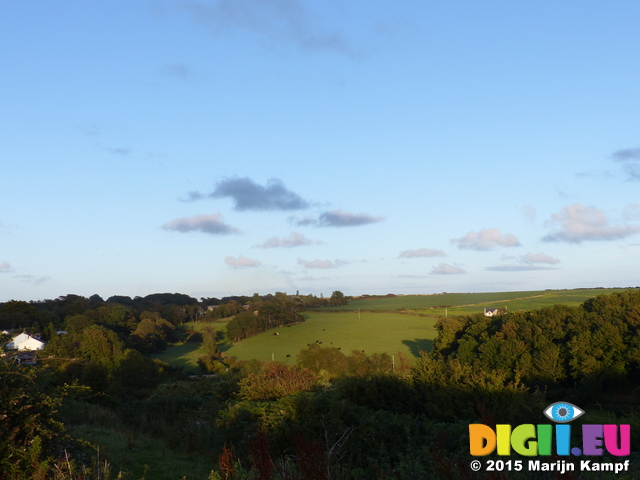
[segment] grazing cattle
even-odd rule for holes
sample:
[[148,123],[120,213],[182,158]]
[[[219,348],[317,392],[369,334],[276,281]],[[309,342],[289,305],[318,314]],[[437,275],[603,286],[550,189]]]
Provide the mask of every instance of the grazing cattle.
[[320,344],[322,344],[322,342],[317,342]]
[[341,347],[337,347],[339,351],[340,349],[341,351]]
[[287,354],[286,357],[287,358],[291,357],[291,355],[289,354]]
[[272,334],[273,336],[277,336],[280,334],[277,332]]

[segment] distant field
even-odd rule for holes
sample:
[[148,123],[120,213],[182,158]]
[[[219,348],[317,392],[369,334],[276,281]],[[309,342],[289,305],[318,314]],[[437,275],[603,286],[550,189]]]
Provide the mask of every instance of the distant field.
[[[294,364],[297,353],[309,344],[319,341],[322,345],[339,347],[346,355],[355,349],[369,354],[386,352],[390,354],[401,352],[416,358],[421,350],[430,350],[433,342],[437,335],[434,326],[438,317],[482,313],[484,307],[507,307],[510,311],[539,309],[556,304],[575,306],[594,296],[622,291],[627,289],[581,289],[569,290],[482,293],[462,293],[398,296],[394,297],[356,300],[345,306],[305,312],[306,321],[297,325],[275,329],[234,344],[220,343],[219,348],[228,355],[244,360],[255,359],[281,361]],[[154,356],[174,365],[193,371],[197,371],[197,358],[204,354],[200,343],[177,344]],[[226,331],[226,320],[211,323],[203,322],[184,324],[188,328],[198,331],[209,325],[222,332]],[[356,311],[360,309],[360,320]]]
[[333,307],[325,310],[343,311],[347,310],[392,311],[401,309],[411,313],[432,315],[437,317],[445,315],[445,308],[437,308],[443,306],[447,306],[447,315],[463,315],[483,312],[484,307],[506,307],[510,310],[534,310],[557,304],[563,304],[571,306],[579,305],[587,299],[600,295],[623,291],[628,289],[580,289],[576,290],[562,290],[506,292],[470,293],[448,293],[428,295],[411,295],[382,298],[361,299],[352,301],[347,306]]

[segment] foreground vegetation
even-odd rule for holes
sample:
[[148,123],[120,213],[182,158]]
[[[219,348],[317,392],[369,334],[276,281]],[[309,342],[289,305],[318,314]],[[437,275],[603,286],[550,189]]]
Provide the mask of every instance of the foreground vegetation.
[[[331,345],[330,318],[339,324],[342,314],[312,313],[307,321],[313,327],[313,315],[323,315],[312,333],[327,335],[330,344],[319,338],[292,355],[290,363],[224,358],[217,342],[225,327],[225,315],[192,325],[163,315],[180,311],[160,302],[153,306],[140,300],[138,307],[76,297],[59,299],[46,305],[9,305],[10,309],[33,307],[20,315],[7,316],[6,303],[0,310],[0,321],[50,318],[53,328],[63,327],[70,333],[52,337],[35,367],[22,367],[0,360],[0,416],[4,420],[0,436],[0,470],[6,479],[55,478],[91,479],[95,478],[280,479],[469,479],[468,423],[549,423],[541,413],[549,404],[562,399],[578,405],[587,413],[572,423],[631,423],[632,472],[614,478],[637,478],[640,425],[637,408],[640,397],[640,291],[627,291],[595,297],[577,306],[556,306],[486,318],[481,314],[438,319],[431,350],[412,362],[408,355],[347,348]],[[200,370],[211,375],[190,379],[181,369],[149,356],[174,340],[203,347]],[[265,334],[275,341],[302,324],[280,327],[281,335]],[[584,474],[562,478],[611,478]],[[349,335],[356,339],[369,333],[359,329]],[[526,478],[558,478],[538,472]],[[430,320],[419,315],[408,320]],[[257,335],[242,342],[258,341]],[[396,323],[408,316],[399,314]]]

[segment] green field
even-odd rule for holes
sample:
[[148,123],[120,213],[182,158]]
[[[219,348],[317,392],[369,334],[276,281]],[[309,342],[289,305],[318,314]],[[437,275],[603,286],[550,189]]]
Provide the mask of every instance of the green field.
[[[507,307],[509,311],[538,309],[557,304],[575,306],[594,296],[627,290],[623,289],[580,289],[576,290],[554,290],[519,292],[473,293],[460,293],[425,295],[412,295],[354,300],[345,306],[305,312],[306,322],[269,331],[234,344],[221,343],[219,347],[226,355],[245,360],[253,359],[282,361],[286,363],[294,363],[298,352],[312,343],[321,342],[323,347],[330,346],[339,347],[346,355],[355,349],[369,354],[386,352],[390,354],[401,352],[415,358],[421,350],[430,350],[437,333],[434,326],[439,317],[482,313],[485,307]],[[174,365],[184,367],[188,371],[197,371],[197,358],[204,354],[200,343],[177,344],[154,356]],[[226,320],[211,323],[203,322],[184,324],[188,328],[199,331],[206,326],[213,326],[216,330],[225,332]]]
[[[198,370],[197,359],[204,354],[201,342],[186,342],[184,343],[178,343],[168,348],[163,352],[152,355],[154,359],[155,357],[177,367],[184,367],[186,371],[191,371],[195,374]],[[226,324],[228,320],[223,321],[209,322],[200,321],[198,322],[189,322],[182,325],[181,328],[198,331],[202,331],[206,327],[212,327],[217,331],[226,333]],[[222,344],[220,348],[226,348]]]
[[[364,351],[369,354],[386,352],[390,354],[401,352],[411,357],[418,357],[420,350],[429,350],[437,334],[434,327],[436,319],[412,315],[381,312],[363,312],[359,321],[356,312],[305,312],[306,321],[289,327],[277,328],[234,344],[221,343],[218,348],[226,354],[244,360],[254,359],[265,360],[273,359],[290,364],[294,363],[298,352],[317,340],[324,347],[337,347],[347,355],[353,350]],[[200,343],[185,343],[174,345],[163,352],[153,356],[176,366],[181,366],[192,371],[196,369],[198,357],[204,354]],[[186,324],[189,328],[200,329],[207,325],[204,321],[197,324]],[[212,325],[219,329],[224,328],[224,323],[218,321]]]
[[347,310],[394,311],[401,310],[410,313],[416,313],[432,315],[437,317],[445,315],[445,309],[437,307],[447,306],[447,315],[464,315],[483,312],[483,307],[506,307],[510,310],[534,310],[557,304],[576,306],[588,299],[599,295],[628,290],[625,288],[618,289],[589,289],[500,292],[474,293],[445,293],[429,295],[399,295],[391,297],[364,298],[351,301],[348,305],[337,307],[331,307],[327,310],[343,311]]
[[[437,334],[434,327],[436,321],[430,318],[392,313],[362,312],[360,320],[355,312],[326,313],[322,312],[307,312],[305,322],[289,327],[280,328],[249,338],[230,347],[225,353],[241,359],[254,358],[264,360],[274,359],[294,364],[297,353],[311,343],[322,342],[323,347],[338,347],[347,355],[353,350],[364,351],[369,354],[386,352],[390,354],[402,352],[410,356],[418,356],[420,350],[429,350]],[[281,335],[275,336],[276,331]]]

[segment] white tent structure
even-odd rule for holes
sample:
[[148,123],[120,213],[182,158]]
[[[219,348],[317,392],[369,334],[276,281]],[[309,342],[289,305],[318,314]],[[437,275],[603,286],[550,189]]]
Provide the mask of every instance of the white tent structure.
[[45,347],[45,343],[32,337],[26,333],[22,333],[14,338],[12,341],[6,344],[6,348],[9,350],[26,350],[28,351],[41,350]]

